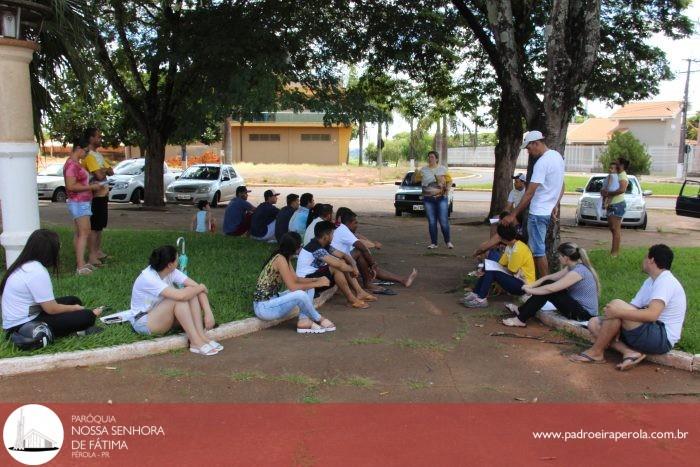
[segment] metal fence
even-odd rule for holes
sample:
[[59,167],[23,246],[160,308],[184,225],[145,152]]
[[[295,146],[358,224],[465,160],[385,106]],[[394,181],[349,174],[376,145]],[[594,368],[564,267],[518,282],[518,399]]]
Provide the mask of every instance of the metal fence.
[[[566,171],[577,172],[596,172],[602,170],[599,163],[600,154],[605,150],[606,146],[585,146],[567,145],[564,153]],[[495,160],[494,152],[495,146],[482,146],[480,147],[466,147],[448,148],[448,165],[453,166],[478,166],[493,167]],[[678,146],[653,146],[647,147],[652,159],[651,174],[663,176],[676,176]],[[688,155],[688,172],[700,171],[700,149],[696,148]],[[527,152],[522,150],[517,160],[516,167],[523,169],[527,167]]]

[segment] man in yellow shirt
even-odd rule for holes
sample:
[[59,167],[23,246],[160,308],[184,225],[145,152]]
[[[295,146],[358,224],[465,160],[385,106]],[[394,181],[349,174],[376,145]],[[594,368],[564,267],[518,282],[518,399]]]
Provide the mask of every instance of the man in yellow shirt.
[[517,229],[513,224],[508,225],[498,224],[497,232],[502,242],[506,247],[504,252],[498,261],[500,265],[505,267],[506,271],[486,270],[478,281],[473,292],[464,297],[463,304],[469,308],[481,308],[488,307],[487,296],[492,283],[496,282],[509,293],[515,295],[523,295],[522,285],[532,284],[536,279],[535,266],[532,253],[527,244],[517,239]]
[[84,167],[90,174],[90,182],[103,184],[102,188],[94,193],[92,201],[91,232],[89,238],[91,256],[88,262],[93,265],[99,265],[108,256],[101,250],[102,232],[108,222],[108,201],[109,189],[107,176],[115,175],[110,164],[97,150],[102,145],[100,129],[94,128],[87,128],[84,133],[84,137],[88,144],[88,153],[83,162]]

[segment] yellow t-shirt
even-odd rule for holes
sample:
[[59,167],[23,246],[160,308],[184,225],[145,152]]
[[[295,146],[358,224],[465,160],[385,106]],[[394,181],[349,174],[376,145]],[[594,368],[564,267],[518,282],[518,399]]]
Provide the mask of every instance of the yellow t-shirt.
[[516,275],[519,274],[526,284],[530,284],[536,280],[535,266],[533,257],[528,245],[518,239],[512,247],[506,247],[504,252],[499,261],[501,265],[506,267],[509,271]]
[[[625,201],[624,194],[624,192],[613,197],[610,201],[611,204],[615,204],[620,203]],[[624,181],[629,181],[628,177],[625,171],[623,171],[618,174],[618,179],[621,185],[623,180]]]
[[88,172],[92,173],[98,170],[103,169],[107,169],[112,168],[108,161],[104,158],[102,154],[96,151],[89,151],[87,155],[83,161],[83,165]]

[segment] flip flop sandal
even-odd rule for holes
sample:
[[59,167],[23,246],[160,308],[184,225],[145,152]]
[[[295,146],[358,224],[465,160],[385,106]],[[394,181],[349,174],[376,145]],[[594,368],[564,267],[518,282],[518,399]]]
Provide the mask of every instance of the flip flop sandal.
[[218,350],[214,349],[210,344],[207,343],[198,348],[196,347],[191,347],[189,348],[190,352],[194,353],[199,355],[212,356],[218,353]]
[[576,355],[581,357],[585,360],[573,359],[573,354],[569,359],[570,361],[575,363],[590,364],[602,364],[606,363],[606,359],[598,360],[597,360],[591,357],[583,352],[580,353]]
[[391,286],[396,285],[396,283],[391,281],[376,281],[372,282],[373,285],[382,286]]
[[310,328],[303,328],[297,327],[297,333],[302,334],[320,334],[326,332],[326,328],[323,327],[315,323],[312,323]]
[[371,296],[362,298],[360,299],[367,302],[376,302],[378,300],[377,297],[373,296]]
[[83,276],[88,275],[93,273],[93,269],[86,266],[79,269],[76,269],[76,274],[80,276]]
[[381,289],[383,290],[376,291],[372,293],[379,295],[384,295],[391,296],[398,295],[398,293],[393,290],[386,288]]
[[[636,357],[627,357],[623,358],[621,363],[617,365],[618,370],[622,371],[626,371],[632,369],[640,363],[646,358],[646,354],[641,354]],[[630,362],[627,366],[624,365],[625,362]]]
[[322,321],[318,323],[324,330],[326,332],[332,332],[336,330],[336,326],[331,322],[332,325],[330,326],[323,326],[321,323]]
[[367,309],[371,306],[370,305],[363,301],[357,301],[359,302],[352,303],[349,305],[353,308],[358,309]]

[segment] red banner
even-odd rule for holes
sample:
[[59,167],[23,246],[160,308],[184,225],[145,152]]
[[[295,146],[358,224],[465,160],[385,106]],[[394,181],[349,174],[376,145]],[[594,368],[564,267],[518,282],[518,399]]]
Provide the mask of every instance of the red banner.
[[20,410],[21,404],[1,404],[0,412],[6,449],[0,455],[0,465],[23,465],[15,458],[38,456],[31,448],[47,451],[54,457],[47,465],[153,466],[282,465],[337,466],[483,465],[697,465],[700,454],[700,405],[686,404],[329,404],[304,405],[284,404],[43,404],[58,415],[63,432],[62,441],[46,415],[39,415],[30,405]]

